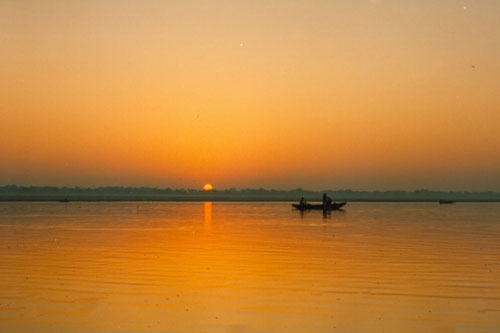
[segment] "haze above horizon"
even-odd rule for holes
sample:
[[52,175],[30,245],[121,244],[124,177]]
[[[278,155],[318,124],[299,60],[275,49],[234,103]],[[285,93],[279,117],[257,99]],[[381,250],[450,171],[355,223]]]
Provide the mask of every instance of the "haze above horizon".
[[91,187],[113,185],[200,188],[208,182],[216,188],[255,188],[306,189],[349,188],[356,190],[432,188],[441,190],[500,191],[500,61],[500,1],[395,1],[391,0],[319,1],[140,1],[0,1],[0,157],[0,184],[74,186]]

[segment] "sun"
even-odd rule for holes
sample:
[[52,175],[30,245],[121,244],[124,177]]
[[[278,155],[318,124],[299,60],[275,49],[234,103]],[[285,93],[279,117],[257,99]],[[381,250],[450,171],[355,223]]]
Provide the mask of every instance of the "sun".
[[206,191],[211,191],[213,190],[213,186],[210,184],[205,184],[203,188],[205,192]]

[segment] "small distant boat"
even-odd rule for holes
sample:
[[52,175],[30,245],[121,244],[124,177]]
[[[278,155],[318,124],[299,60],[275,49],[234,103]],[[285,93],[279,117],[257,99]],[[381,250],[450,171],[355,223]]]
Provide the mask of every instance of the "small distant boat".
[[439,200],[439,203],[442,204],[451,204],[455,203],[455,201],[449,200]]
[[328,205],[318,204],[307,204],[303,205],[299,204],[291,204],[294,208],[302,211],[303,210],[338,210],[344,206],[345,206],[347,202],[341,202],[337,203],[335,202]]
[[68,200],[70,199],[62,199],[58,201],[61,202],[65,202],[65,203],[70,201]]

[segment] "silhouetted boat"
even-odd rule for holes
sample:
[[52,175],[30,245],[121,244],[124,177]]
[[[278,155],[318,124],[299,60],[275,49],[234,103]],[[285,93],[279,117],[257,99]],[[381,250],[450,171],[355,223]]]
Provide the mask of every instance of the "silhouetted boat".
[[455,201],[449,200],[439,200],[439,203],[442,204],[451,204],[455,203]]
[[337,203],[335,202],[329,205],[317,204],[307,204],[303,205],[299,204],[292,204],[292,205],[295,209],[302,210],[337,210],[341,208],[346,205],[347,202],[341,202]]
[[67,199],[63,199],[59,200],[59,202],[69,202],[69,200]]

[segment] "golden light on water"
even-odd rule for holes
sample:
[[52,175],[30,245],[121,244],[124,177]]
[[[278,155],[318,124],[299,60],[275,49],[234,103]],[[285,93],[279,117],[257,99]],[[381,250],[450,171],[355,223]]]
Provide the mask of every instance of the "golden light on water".
[[213,190],[213,186],[212,185],[207,183],[208,184],[205,184],[203,188],[205,192],[206,191],[211,191]]
[[[498,332],[499,281],[500,268],[498,264],[500,228],[496,218],[500,213],[498,203],[464,204],[446,206],[430,203],[350,203],[345,212],[333,212],[323,220],[321,212],[300,213],[290,209],[289,203],[140,202],[59,204],[55,203],[0,203],[0,332],[31,332],[60,326],[62,333],[129,330],[167,332],[239,332],[275,332],[422,332],[460,332],[461,327],[471,327],[470,332]],[[58,212],[53,207],[65,207]]]

